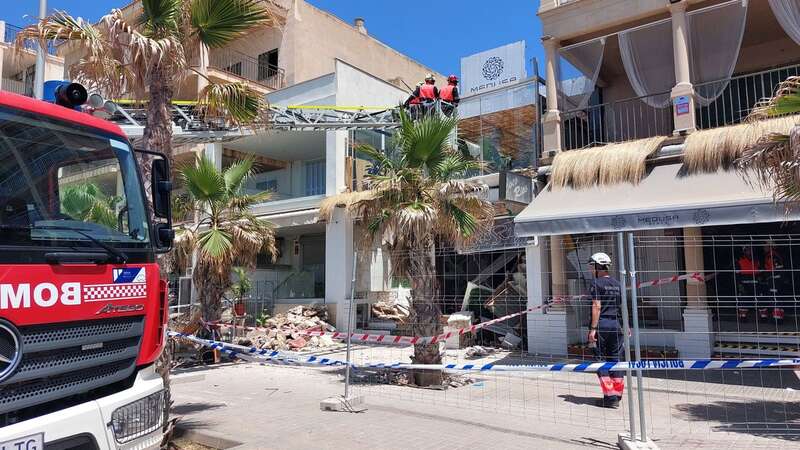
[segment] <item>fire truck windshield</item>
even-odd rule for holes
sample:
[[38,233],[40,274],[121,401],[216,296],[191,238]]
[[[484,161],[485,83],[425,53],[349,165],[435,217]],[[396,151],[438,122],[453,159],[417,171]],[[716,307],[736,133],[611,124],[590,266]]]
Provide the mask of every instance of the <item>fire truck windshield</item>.
[[0,230],[0,246],[44,248],[65,247],[74,251],[77,247],[100,247],[118,254],[118,250],[142,252],[149,248],[149,228],[143,194],[136,167],[136,158],[127,142],[120,138],[100,131],[12,109],[0,107]]

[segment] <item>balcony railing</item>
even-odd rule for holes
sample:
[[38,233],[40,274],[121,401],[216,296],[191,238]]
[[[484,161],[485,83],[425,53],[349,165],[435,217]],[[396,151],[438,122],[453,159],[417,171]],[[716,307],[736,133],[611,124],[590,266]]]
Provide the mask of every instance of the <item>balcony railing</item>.
[[764,71],[736,76],[728,80],[719,81],[695,85],[695,91],[701,94],[705,92],[712,92],[724,87],[722,94],[709,104],[696,108],[696,126],[700,129],[707,129],[740,123],[747,117],[756,103],[765,98],[771,97],[775,92],[777,85],[791,76],[800,75],[800,65],[793,65]]
[[562,113],[563,149],[568,150],[601,145],[612,142],[618,142],[660,135],[672,134],[673,124],[671,108],[655,108],[646,102],[657,103],[670,96],[668,92],[656,94],[646,97],[637,97],[591,106]]
[[33,86],[32,82],[27,85],[21,81],[4,78],[0,81],[0,89],[11,92],[23,95],[29,96],[33,96]]
[[[17,35],[23,28],[5,23],[5,33],[3,37],[3,42],[13,44],[15,40]],[[56,51],[57,43],[52,41],[48,41],[47,46],[47,53],[51,55],[56,55]],[[29,41],[25,43],[25,48],[36,51],[37,47],[35,42]]]
[[255,82],[271,89],[281,89],[284,85],[284,78],[285,72],[282,68],[272,65],[261,63],[256,59],[244,54],[234,51],[224,49],[212,51],[209,56],[209,67],[215,68],[244,79]]
[[[562,113],[562,143],[565,150],[575,149],[656,136],[672,135],[673,129],[672,107],[656,108],[649,105],[661,103],[670,94],[666,92],[644,97],[638,97],[591,106]],[[740,123],[746,118],[758,102],[773,95],[778,84],[790,76],[800,75],[800,65],[794,65],[759,72],[739,75],[728,79],[694,85],[695,92],[701,95],[713,93],[722,88],[722,93],[710,102],[697,101],[695,110],[696,116],[696,128],[701,129],[708,129]]]

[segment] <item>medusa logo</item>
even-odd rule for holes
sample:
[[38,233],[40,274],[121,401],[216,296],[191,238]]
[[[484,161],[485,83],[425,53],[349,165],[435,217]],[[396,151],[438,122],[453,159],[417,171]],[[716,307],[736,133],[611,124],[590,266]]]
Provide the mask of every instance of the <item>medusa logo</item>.
[[494,80],[500,77],[503,72],[504,66],[504,62],[502,58],[494,56],[487,59],[483,66],[482,71],[483,76],[488,80]]

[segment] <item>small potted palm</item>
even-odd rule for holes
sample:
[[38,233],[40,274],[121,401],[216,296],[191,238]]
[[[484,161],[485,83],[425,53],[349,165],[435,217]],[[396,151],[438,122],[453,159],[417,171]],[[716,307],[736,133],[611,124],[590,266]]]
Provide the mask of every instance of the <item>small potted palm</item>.
[[240,267],[234,267],[231,272],[236,276],[236,280],[232,283],[231,288],[234,300],[233,307],[235,316],[240,317],[244,315],[246,310],[245,306],[244,299],[252,288],[252,282],[244,268]]

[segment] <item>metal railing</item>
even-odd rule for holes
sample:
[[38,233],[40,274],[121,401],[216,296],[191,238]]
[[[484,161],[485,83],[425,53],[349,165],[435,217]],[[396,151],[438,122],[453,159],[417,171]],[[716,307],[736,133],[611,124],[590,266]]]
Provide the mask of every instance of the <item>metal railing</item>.
[[11,92],[23,95],[29,96],[33,96],[33,87],[32,83],[26,86],[25,82],[6,78],[0,79],[0,89]]
[[[575,109],[562,113],[562,138],[563,148],[568,150],[650,137],[671,135],[673,131],[673,118],[671,106],[656,108],[649,105],[647,101],[652,99],[651,103],[661,103],[670,96],[669,91],[642,97],[638,97]],[[773,95],[778,84],[791,76],[800,75],[800,65],[788,66],[735,76],[728,79],[696,84],[694,88],[698,96],[695,108],[697,129],[708,129],[740,123],[746,118],[758,102]],[[721,93],[710,101],[703,101],[701,96],[709,95],[721,89]]]
[[673,127],[672,111],[670,107],[658,108],[650,106],[646,101],[653,103],[658,103],[669,97],[669,92],[642,97],[636,97],[573,110],[562,113],[562,140],[563,148],[568,150],[594,146],[612,142],[618,142],[661,135],[668,135],[672,133]]
[[[5,32],[3,38],[3,42],[12,44],[14,43],[18,33],[24,29],[18,26],[12,25],[5,23]],[[57,43],[52,41],[48,41],[47,46],[47,53],[51,55],[56,55]],[[37,47],[35,42],[31,41],[25,42],[25,48],[35,51]]]
[[707,129],[740,123],[749,115],[755,105],[762,99],[771,97],[775,92],[777,85],[791,76],[800,75],[800,64],[735,76],[729,79],[699,84],[695,85],[695,92],[701,95],[723,89],[721,94],[711,102],[705,105],[698,103],[696,109],[696,124],[698,129]]
[[236,51],[222,49],[210,52],[209,57],[209,67],[215,68],[244,79],[258,83],[271,89],[281,89],[284,85],[284,77],[285,73],[284,69],[273,65],[261,63],[255,58]]

